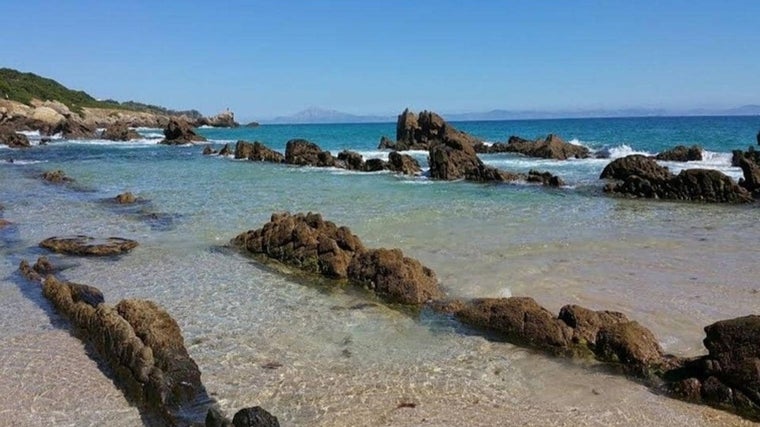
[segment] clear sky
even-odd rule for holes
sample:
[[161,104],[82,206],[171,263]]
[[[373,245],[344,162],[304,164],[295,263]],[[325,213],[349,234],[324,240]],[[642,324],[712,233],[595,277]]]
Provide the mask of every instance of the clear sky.
[[132,99],[179,109],[196,108],[209,115],[229,107],[242,119],[265,119],[315,106],[360,114],[396,114],[406,107],[452,113],[496,109],[571,109],[636,107],[681,108],[704,107],[720,108],[760,103],[760,1],[495,1],[462,0],[306,1],[208,1],[74,0],[68,1],[0,0],[3,21],[0,27],[0,65],[47,76],[99,98]]

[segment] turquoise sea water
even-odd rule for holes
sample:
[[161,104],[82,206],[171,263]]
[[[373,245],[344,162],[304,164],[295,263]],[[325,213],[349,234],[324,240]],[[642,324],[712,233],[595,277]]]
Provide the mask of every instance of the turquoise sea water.
[[[733,416],[659,396],[634,383],[591,366],[581,366],[463,333],[457,325],[429,314],[417,319],[381,306],[356,311],[347,308],[372,298],[361,293],[310,286],[270,271],[223,247],[237,233],[263,225],[274,211],[316,211],[340,225],[347,225],[370,247],[398,247],[433,269],[451,297],[527,295],[556,313],[564,303],[620,311],[653,330],[667,351],[692,355],[702,354],[702,327],[717,320],[758,312],[760,289],[757,284],[760,229],[757,207],[712,205],[617,199],[604,196],[598,176],[610,159],[551,161],[506,154],[482,156],[486,163],[513,171],[546,170],[561,176],[569,185],[558,190],[523,184],[482,185],[463,182],[439,182],[384,173],[356,173],[333,169],[300,168],[201,155],[201,145],[174,147],[156,145],[160,130],[142,129],[146,139],[137,142],[61,141],[23,151],[0,149],[0,172],[2,216],[14,224],[0,231],[0,369],[0,419],[15,419],[15,425],[140,425],[142,421],[33,286],[15,273],[19,260],[44,253],[36,244],[53,235],[80,234],[128,237],[141,242],[133,252],[116,260],[52,257],[68,280],[99,286],[112,304],[125,297],[149,298],[165,306],[181,325],[189,350],[201,368],[205,385],[226,411],[258,403],[278,415],[285,425],[575,425],[730,425],[739,421]],[[730,166],[730,151],[754,145],[760,117],[691,117],[669,118],[584,119],[454,123],[460,129],[493,143],[515,135],[532,138],[552,133],[615,158],[634,152],[655,153],[678,144],[704,146],[704,162],[664,163],[676,171],[684,166],[717,168],[737,179],[741,171]],[[377,145],[381,136],[395,137],[395,123],[376,124],[282,125],[232,129],[199,129],[215,147],[241,139],[258,140],[281,152],[290,138],[306,138],[335,153],[349,148],[369,157],[388,157]],[[36,176],[51,169],[62,169],[77,182],[65,187],[43,184]],[[120,208],[107,200],[128,189],[148,202]],[[274,371],[260,367],[273,360],[283,365]],[[395,409],[403,401],[416,403],[416,408]],[[427,153],[412,152],[424,165]]]

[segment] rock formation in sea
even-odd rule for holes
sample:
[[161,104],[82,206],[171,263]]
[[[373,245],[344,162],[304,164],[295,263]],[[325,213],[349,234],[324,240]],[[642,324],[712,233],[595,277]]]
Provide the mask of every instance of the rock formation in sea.
[[293,165],[321,167],[330,167],[335,166],[336,160],[329,151],[323,151],[318,145],[304,139],[292,139],[287,142],[285,154],[285,163]]
[[240,125],[235,121],[233,112],[228,109],[214,116],[206,117],[202,117],[196,120],[193,124],[197,127],[203,126],[220,127],[235,128]]
[[563,160],[574,158],[582,159],[590,156],[590,150],[583,146],[569,143],[563,140],[558,136],[550,133],[546,138],[533,141],[528,140],[515,136],[511,136],[506,144],[502,143],[496,143],[490,146],[479,145],[481,151],[487,153],[501,153],[506,152],[522,154],[529,157]]
[[112,124],[105,129],[101,138],[114,141],[127,141],[132,140],[141,139],[142,137],[138,132],[130,128],[126,122],[117,122]]
[[366,287],[386,301],[417,305],[443,296],[434,273],[416,260],[406,257],[397,249],[367,249],[358,238],[346,227],[338,227],[332,222],[323,220],[321,215],[312,213],[304,214],[274,213],[270,221],[261,228],[240,234],[230,242],[236,247],[254,255],[262,255],[311,273],[338,280],[346,280],[360,287]]
[[163,132],[166,137],[159,143],[167,145],[180,145],[189,143],[206,141],[206,138],[197,134],[191,125],[185,119],[172,118],[167,125]]
[[604,191],[610,193],[617,193],[633,197],[721,203],[747,203],[753,200],[749,192],[720,171],[707,169],[689,169],[683,170],[677,175],[672,174],[668,169],[657,164],[654,159],[639,155],[633,155],[618,159],[607,165],[600,176],[601,179],[613,179],[619,182],[605,185]]
[[415,150],[429,150],[434,143],[442,142],[445,136],[450,139],[454,138],[465,141],[472,145],[480,142],[478,139],[456,129],[436,113],[428,111],[421,111],[418,116],[407,108],[398,117],[396,131],[396,142],[392,141],[386,137],[382,137],[378,149],[389,149],[398,151]]
[[254,161],[262,161],[276,163],[281,163],[285,162],[285,157],[280,153],[269,148],[263,144],[257,141],[252,143],[240,140],[242,141],[237,141],[234,152],[234,157],[237,159],[246,159]]
[[44,181],[55,184],[62,184],[67,183],[75,181],[66,175],[62,170],[54,170],[52,171],[47,171],[42,173],[41,177]]
[[755,150],[754,147],[750,146],[748,151],[744,152],[740,150],[734,150],[732,158],[732,166],[741,167],[743,174],[743,178],[739,180],[739,185],[752,193],[755,198],[760,197],[760,151]]
[[679,145],[671,149],[659,153],[655,156],[655,160],[684,162],[691,161],[701,161],[703,158],[702,154],[703,150],[699,145],[694,145],[690,147],[687,147],[683,145]]
[[118,195],[114,198],[114,201],[118,204],[132,204],[136,202],[137,198],[133,193],[129,192],[125,192]]

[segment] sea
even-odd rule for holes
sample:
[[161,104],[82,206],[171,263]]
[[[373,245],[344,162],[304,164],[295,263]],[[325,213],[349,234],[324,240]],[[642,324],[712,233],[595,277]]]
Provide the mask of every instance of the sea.
[[[756,205],[725,205],[618,198],[606,195],[598,175],[610,160],[634,153],[654,154],[679,144],[703,146],[704,161],[665,164],[675,173],[684,168],[713,168],[738,179],[742,172],[730,164],[732,150],[755,145],[760,117],[666,117],[458,122],[454,126],[490,143],[506,141],[512,134],[531,139],[554,133],[607,158],[559,161],[529,158],[513,154],[482,155],[483,162],[510,171],[542,170],[559,175],[567,184],[557,189],[522,183],[494,184],[437,181],[385,172],[369,173],[263,163],[200,154],[204,145],[160,146],[161,129],[138,129],[145,139],[129,142],[54,139],[42,147],[38,133],[29,133],[35,147],[24,150],[0,149],[0,217],[13,223],[0,231],[0,426],[135,426],[151,423],[125,399],[106,367],[42,296],[40,288],[19,276],[18,262],[47,254],[66,280],[97,286],[111,305],[124,298],[153,299],[179,322],[189,353],[198,364],[207,390],[229,416],[242,407],[260,405],[278,417],[283,426],[692,426],[751,424],[733,414],[671,399],[596,362],[559,359],[472,332],[452,319],[423,310],[420,314],[387,306],[365,292],[298,277],[264,265],[229,248],[229,240],[244,231],[261,227],[275,211],[318,212],[326,219],[348,227],[369,247],[396,247],[433,269],[450,298],[529,296],[556,314],[565,303],[621,312],[653,331],[666,352],[684,356],[704,355],[704,326],[719,320],[757,313],[760,306],[760,211]],[[388,152],[377,148],[381,136],[395,137],[395,123],[362,124],[264,125],[254,128],[198,129],[215,149],[238,140],[259,141],[283,153],[288,139],[305,138],[336,154],[347,148],[369,158],[387,158]],[[140,243],[131,253],[115,258],[84,258],[50,254],[37,244],[50,236],[80,235],[132,238]],[[64,186],[44,183],[38,175],[59,168],[76,181]],[[142,199],[137,205],[117,206],[111,199],[127,190]],[[426,152],[410,152],[426,168]]]

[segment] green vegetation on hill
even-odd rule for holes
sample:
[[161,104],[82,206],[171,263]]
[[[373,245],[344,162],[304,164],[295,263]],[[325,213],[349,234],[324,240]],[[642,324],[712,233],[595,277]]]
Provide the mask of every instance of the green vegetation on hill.
[[203,115],[196,110],[180,111],[171,110],[158,106],[131,101],[121,103],[114,100],[99,101],[83,91],[77,91],[69,89],[54,80],[42,77],[32,73],[23,73],[13,69],[5,68],[0,68],[0,97],[30,105],[32,99],[38,99],[42,101],[53,100],[63,103],[72,111],[81,114],[83,107],[106,108],[146,112],[157,114],[176,115],[186,115],[192,118],[199,118]]

